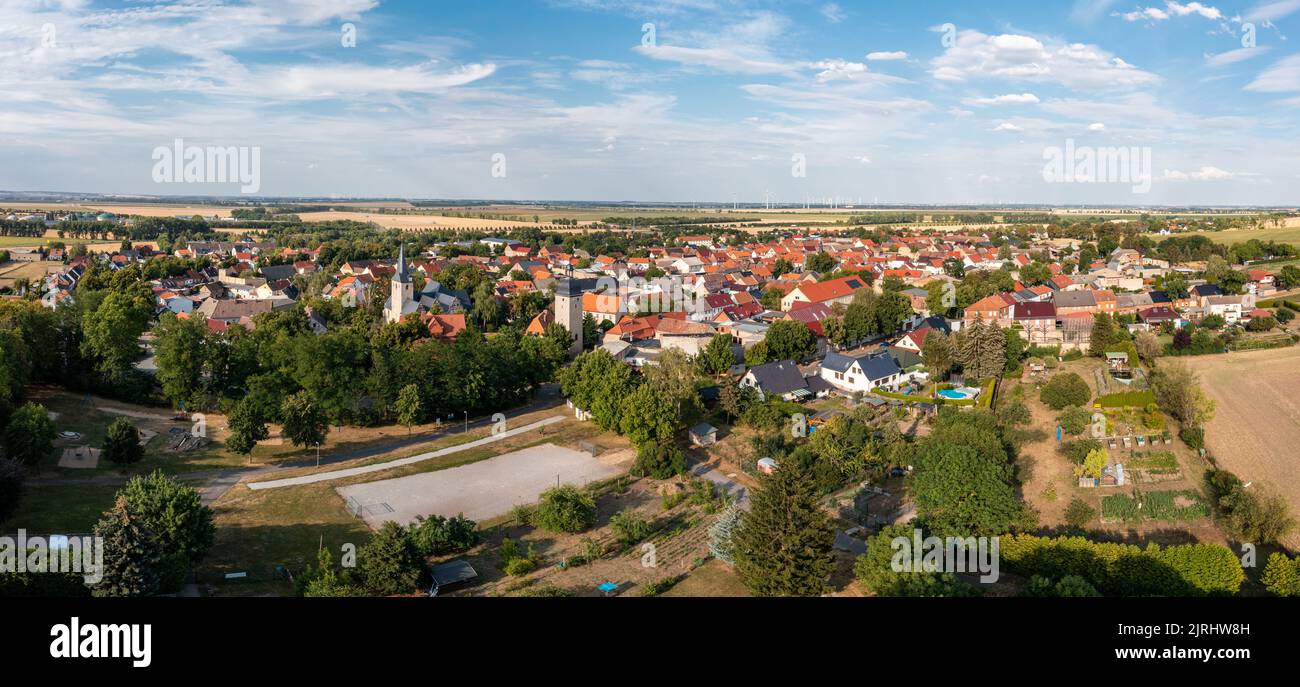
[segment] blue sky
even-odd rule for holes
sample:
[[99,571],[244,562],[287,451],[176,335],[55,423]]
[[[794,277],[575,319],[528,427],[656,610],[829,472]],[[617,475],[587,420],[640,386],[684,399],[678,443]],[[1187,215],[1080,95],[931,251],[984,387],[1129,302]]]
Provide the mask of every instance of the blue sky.
[[[1300,204],[1300,53],[1287,34],[1300,32],[1300,1],[859,2],[712,0],[545,0],[533,1],[224,0],[103,2],[84,0],[0,0],[0,189],[173,195],[238,194],[236,184],[157,184],[151,177],[153,149],[174,144],[260,147],[262,195],[677,201],[817,201],[920,203]],[[1150,149],[1150,190],[1137,194],[1130,183],[1055,183],[1042,176],[1046,149],[1074,147]],[[352,27],[356,46],[342,45]]]

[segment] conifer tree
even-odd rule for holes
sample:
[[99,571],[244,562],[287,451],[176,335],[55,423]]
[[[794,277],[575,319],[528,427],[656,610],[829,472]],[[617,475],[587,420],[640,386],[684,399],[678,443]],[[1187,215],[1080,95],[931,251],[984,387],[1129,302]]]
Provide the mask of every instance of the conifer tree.
[[811,475],[798,467],[794,461],[786,461],[754,492],[751,511],[745,514],[733,537],[733,552],[739,577],[752,593],[758,596],[813,596],[821,594],[834,565],[831,553],[835,533],[828,516],[820,507]]
[[161,548],[153,533],[129,506],[125,497],[119,495],[113,508],[104,514],[94,529],[94,536],[102,538],[103,554],[102,579],[91,587],[92,596],[100,597],[135,597],[153,595],[157,590],[159,582],[157,569],[161,556]]

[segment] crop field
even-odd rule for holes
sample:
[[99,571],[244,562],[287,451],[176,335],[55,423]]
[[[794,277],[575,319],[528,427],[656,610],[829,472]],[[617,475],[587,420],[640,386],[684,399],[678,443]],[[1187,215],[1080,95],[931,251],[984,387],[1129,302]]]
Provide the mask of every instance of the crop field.
[[[1206,429],[1207,447],[1222,467],[1238,475],[1241,479],[1279,492],[1287,499],[1293,512],[1300,512],[1300,456],[1295,447],[1300,444],[1300,395],[1300,348],[1289,347],[1276,349],[1187,358],[1187,364],[1200,373],[1204,390],[1218,404],[1215,416]],[[1300,537],[1293,532],[1287,543],[1293,546],[1300,543]]]
[[1131,495],[1121,494],[1106,495],[1102,499],[1102,516],[1107,520],[1117,520],[1125,522],[1136,522],[1145,520],[1175,522],[1181,522],[1208,517],[1210,508],[1196,491],[1156,491]]

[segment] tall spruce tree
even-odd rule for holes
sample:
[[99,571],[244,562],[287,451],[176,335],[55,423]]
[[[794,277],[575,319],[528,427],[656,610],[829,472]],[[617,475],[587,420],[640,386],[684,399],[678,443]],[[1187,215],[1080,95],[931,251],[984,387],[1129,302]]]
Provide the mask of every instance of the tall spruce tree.
[[143,521],[129,506],[126,497],[119,495],[112,509],[104,514],[94,529],[94,536],[102,538],[103,554],[102,579],[91,587],[92,596],[100,597],[131,597],[148,596],[156,593],[159,584],[158,567],[162,552],[156,537]]
[[757,596],[813,596],[821,594],[833,567],[832,548],[835,534],[829,518],[820,508],[812,476],[793,461],[786,461],[754,492],[751,512],[745,514],[732,538],[736,570],[743,583]]

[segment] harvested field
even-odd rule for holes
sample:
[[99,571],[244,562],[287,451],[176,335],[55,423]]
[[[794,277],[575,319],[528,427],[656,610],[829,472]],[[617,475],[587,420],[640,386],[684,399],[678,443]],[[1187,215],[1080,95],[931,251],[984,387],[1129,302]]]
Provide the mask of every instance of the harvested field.
[[[1278,491],[1287,499],[1293,513],[1300,512],[1300,482],[1294,478],[1300,468],[1300,457],[1295,447],[1300,444],[1300,398],[1296,395],[1300,386],[1300,348],[1284,348],[1188,358],[1187,363],[1201,375],[1203,388],[1217,403],[1217,411],[1206,431],[1207,447],[1222,467],[1235,473],[1242,479]],[[1293,532],[1286,543],[1293,547],[1300,545],[1300,534]]]

